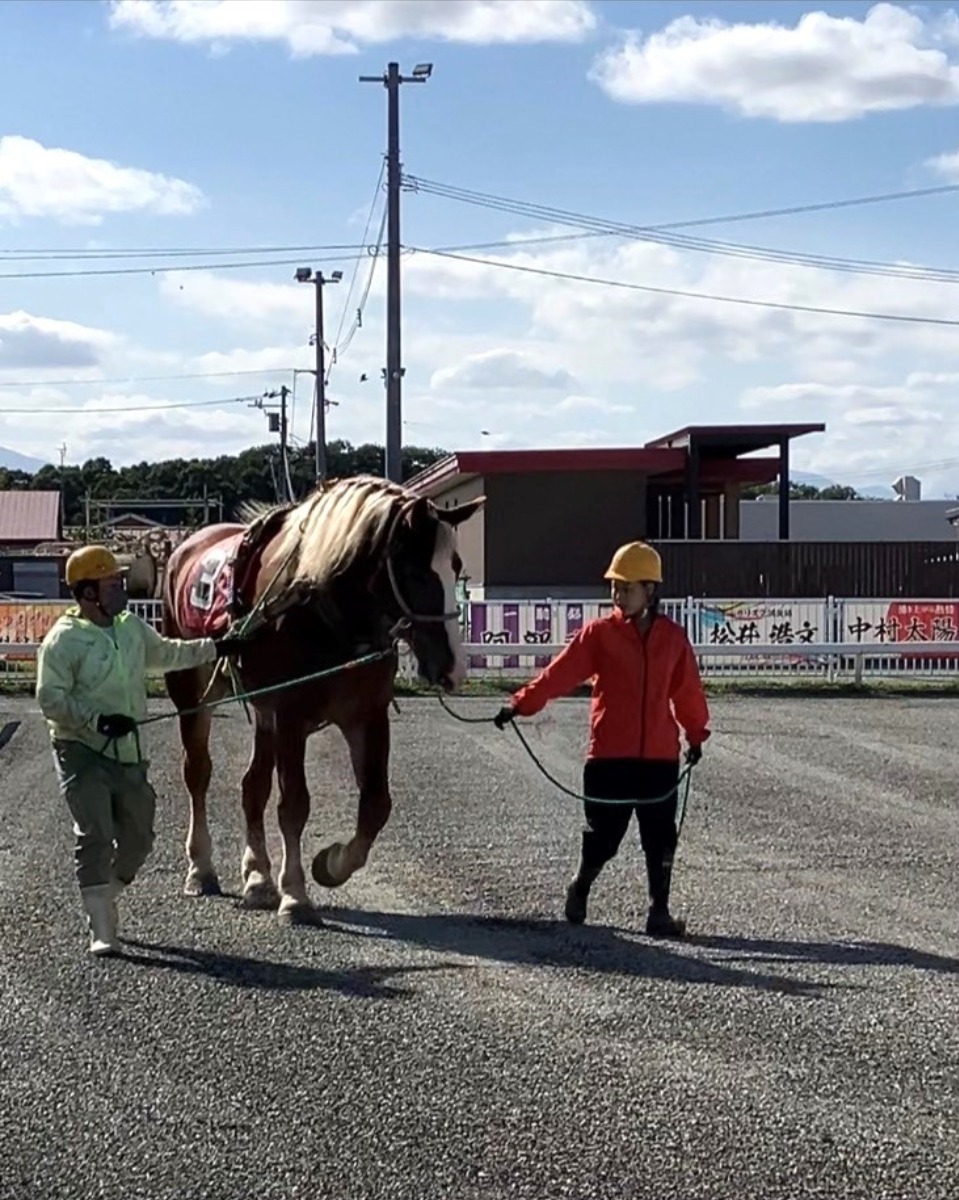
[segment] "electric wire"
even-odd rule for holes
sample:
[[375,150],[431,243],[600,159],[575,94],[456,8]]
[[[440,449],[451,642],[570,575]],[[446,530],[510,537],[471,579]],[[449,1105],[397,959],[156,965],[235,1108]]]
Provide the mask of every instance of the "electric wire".
[[10,249],[0,249],[0,261],[90,261],[147,258],[210,257],[226,256],[354,251],[358,252],[365,249],[365,243],[336,243],[328,244],[291,245],[246,247],[173,247],[165,249],[160,247],[101,249],[58,249],[54,248]]
[[958,191],[959,184],[845,201],[833,201],[787,209],[767,210],[724,217],[662,223],[646,226],[617,222],[557,208],[468,190],[407,176],[412,191],[557,224],[576,226],[581,232],[568,235],[549,235],[438,248],[453,251],[507,247],[519,251],[524,245],[577,240],[588,237],[619,237],[664,245],[669,247],[730,257],[854,273],[941,282],[959,282],[959,270],[806,253],[732,242],[717,241],[669,232],[676,229],[727,220],[744,220],[872,202]]
[[772,301],[648,285],[538,267],[423,248],[418,248],[416,252],[443,258],[504,270],[586,284],[598,285],[623,290],[786,311],[871,320],[946,327],[959,327],[959,319],[836,308],[795,303]]
[[205,400],[176,402],[142,405],[129,405],[79,409],[61,408],[23,407],[10,408],[0,407],[0,417],[7,415],[42,415],[83,416],[87,417],[105,414],[149,412],[251,403],[258,398],[249,396]]
[[[384,155],[380,168],[362,237],[362,245],[368,246],[369,231],[372,224],[376,208],[381,196],[383,183],[386,167],[386,159]],[[360,268],[360,259],[357,258],[343,305],[339,322],[333,342],[334,350],[341,345],[341,337]],[[382,240],[383,225],[380,234],[374,254],[378,253]]]
[[195,372],[146,376],[118,376],[85,380],[73,378],[61,379],[0,380],[0,387],[7,388],[60,387],[71,386],[87,386],[96,387],[121,384],[136,384],[150,382],[166,382],[204,379],[227,378],[281,373],[288,372],[292,368],[260,368],[231,371]]
[[[0,279],[32,280],[54,278],[87,278],[94,277],[151,275],[209,270],[214,269],[218,271],[268,268],[278,266],[301,265],[301,257],[264,259],[254,261],[186,263],[178,263],[167,266],[160,264],[153,266],[95,268],[66,270],[0,273]],[[333,263],[350,262],[367,258],[366,252],[361,254],[339,255],[326,261]]]

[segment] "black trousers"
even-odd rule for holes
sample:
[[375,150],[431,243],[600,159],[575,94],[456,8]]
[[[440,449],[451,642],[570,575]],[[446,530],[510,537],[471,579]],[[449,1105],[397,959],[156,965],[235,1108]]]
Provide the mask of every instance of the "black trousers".
[[[588,888],[608,862],[616,856],[634,814],[638,823],[641,843],[646,863],[650,899],[653,907],[665,910],[668,906],[673,860],[678,838],[676,826],[677,791],[680,769],[678,761],[626,759],[589,759],[584,766],[583,793],[597,802],[587,800],[584,805],[586,825],[582,841],[582,858],[579,877],[581,884]],[[601,803],[602,800],[655,799],[671,792],[670,798],[660,803],[649,804]]]

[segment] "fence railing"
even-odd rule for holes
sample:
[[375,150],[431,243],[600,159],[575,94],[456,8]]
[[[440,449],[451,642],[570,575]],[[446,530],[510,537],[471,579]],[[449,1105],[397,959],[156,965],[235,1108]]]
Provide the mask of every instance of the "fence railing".
[[[959,672],[959,600],[850,599],[829,597],[797,600],[707,600],[696,598],[663,601],[663,611],[686,628],[705,674],[719,676],[839,677],[894,675],[943,676]],[[471,676],[526,677],[547,664],[586,622],[610,610],[610,603],[561,600],[542,601],[467,601],[461,605],[461,624]],[[0,602],[0,660],[31,660],[44,635],[67,605],[63,601]],[[159,629],[161,612],[160,601],[131,601],[131,609]]]

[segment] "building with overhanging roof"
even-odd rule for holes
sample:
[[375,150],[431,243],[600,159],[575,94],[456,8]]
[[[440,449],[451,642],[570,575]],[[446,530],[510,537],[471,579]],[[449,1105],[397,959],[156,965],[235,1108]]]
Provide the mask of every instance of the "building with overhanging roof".
[[[602,574],[612,548],[628,540],[675,541],[739,539],[739,503],[743,488],[789,478],[790,444],[796,438],[825,431],[823,424],[690,426],[636,448],[470,451],[453,453],[409,481],[409,485],[443,508],[486,495],[484,510],[460,529],[460,547],[470,588],[483,591],[487,598],[548,595],[591,595],[603,590]],[[779,505],[779,539],[789,539],[788,489],[784,487]]]

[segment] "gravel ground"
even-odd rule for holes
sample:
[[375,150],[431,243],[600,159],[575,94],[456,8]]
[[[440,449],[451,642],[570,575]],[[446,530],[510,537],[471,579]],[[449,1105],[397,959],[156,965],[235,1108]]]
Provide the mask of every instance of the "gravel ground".
[[[156,852],[124,905],[125,958],[98,962],[88,957],[71,871],[71,830],[58,800],[45,732],[30,701],[0,700],[0,931],[0,1197],[12,1200],[336,1200],[594,1197],[943,1200],[959,1177],[959,1033],[957,1027],[959,813],[956,808],[955,700],[716,699],[713,740],[696,775],[676,871],[675,908],[690,920],[686,945],[657,944],[641,935],[646,904],[639,839],[631,838],[596,888],[588,926],[571,930],[561,919],[562,896],[579,847],[580,810],[540,778],[511,733],[456,724],[430,700],[404,701],[394,721],[394,813],[367,869],[339,893],[315,893],[328,906],[323,929],[289,929],[272,914],[238,911],[235,899],[191,900],[181,895],[185,809],[173,723],[154,727],[154,781],[161,796]],[[237,788],[250,737],[242,714],[217,719],[212,820],[223,886],[237,887],[241,834]],[[350,831],[354,793],[343,742],[326,732],[311,739],[309,771],[315,801],[306,852]],[[529,734],[552,771],[576,787],[584,742],[585,704],[557,703]],[[493,714],[497,701],[458,701],[460,711]]]

